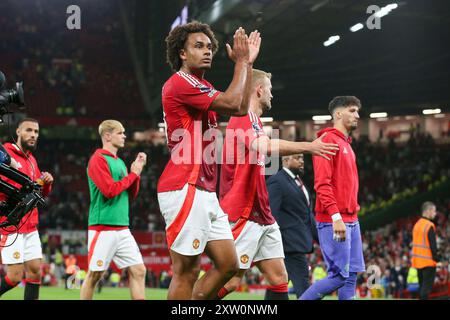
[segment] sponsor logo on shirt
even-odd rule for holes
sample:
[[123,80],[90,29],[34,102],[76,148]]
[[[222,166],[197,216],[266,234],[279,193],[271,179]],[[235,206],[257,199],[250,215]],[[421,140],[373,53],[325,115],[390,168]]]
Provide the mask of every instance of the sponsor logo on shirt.
[[255,136],[258,135],[264,131],[262,129],[257,122],[253,122],[252,125],[252,127],[255,132]]
[[198,84],[197,86],[200,90],[200,91],[205,93],[213,91],[211,90],[213,89],[203,84]]
[[208,127],[211,128],[217,128],[217,122],[211,123],[211,121],[212,120],[208,119]]

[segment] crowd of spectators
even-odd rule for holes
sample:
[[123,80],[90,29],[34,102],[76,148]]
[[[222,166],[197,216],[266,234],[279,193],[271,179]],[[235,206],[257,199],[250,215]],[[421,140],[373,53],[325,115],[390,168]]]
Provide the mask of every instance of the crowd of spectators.
[[[69,30],[66,24],[69,15],[65,10],[74,3],[68,0],[30,1],[16,1],[6,0],[0,2],[2,32],[0,44],[0,59],[3,71],[6,75],[11,86],[16,81],[23,81],[26,92],[26,102],[29,107],[28,114],[32,116],[54,116],[58,115],[94,117],[100,114],[107,116],[138,117],[143,114],[143,108],[128,51],[120,17],[119,1],[93,1],[83,0],[76,2],[81,10],[81,29]],[[122,107],[126,104],[127,108]]]
[[[379,286],[373,286],[381,296],[385,298],[396,297],[398,298],[405,297],[405,292],[408,288],[407,277],[408,279],[408,272],[411,266],[411,256],[412,230],[415,223],[420,217],[419,207],[416,214],[406,218],[399,219],[383,227],[376,230],[362,232],[364,258],[366,265],[366,269],[371,272],[359,274],[358,279],[358,291],[360,296],[377,295],[368,286],[368,278],[372,274],[376,275],[376,283],[374,278],[372,285],[378,284]],[[450,248],[449,244],[450,230],[449,218],[450,210],[450,198],[437,202],[437,215],[435,219],[438,251],[441,262],[437,269],[437,274],[435,284],[447,285],[450,280],[449,276],[450,268],[449,264],[450,258]],[[322,261],[322,258],[319,246],[315,245],[315,252],[309,255],[309,262],[312,269]]]
[[[425,136],[413,145],[411,141],[403,145],[395,143],[389,147],[370,143],[363,138],[354,142],[356,151],[358,155],[361,191],[359,193],[361,207],[370,207],[374,202],[388,200],[408,188],[416,188],[418,192],[426,190],[431,183],[443,177],[450,177],[448,145],[435,145],[429,136]],[[48,206],[41,210],[40,220],[41,228],[79,230],[86,229],[89,203],[89,197],[86,172],[87,164],[90,156],[100,145],[99,140],[44,140],[40,141],[36,155],[42,168],[53,173],[56,178],[54,188],[48,202]],[[156,188],[158,178],[162,172],[169,156],[167,147],[162,145],[155,145],[130,141],[124,149],[118,155],[123,158],[126,164],[130,165],[137,153],[141,151],[148,153],[149,161],[141,176],[141,191],[138,198],[131,205],[130,221],[132,229],[142,231],[151,231],[164,230],[164,222],[160,213],[157,201]],[[307,164],[305,179],[307,185],[312,186],[311,168]],[[388,148],[395,152],[386,152]]]
[[396,143],[392,138],[386,147],[371,143],[365,137],[355,141],[354,148],[357,155],[357,160],[360,178],[360,186],[359,199],[362,206],[366,206],[390,199],[410,188],[417,188],[417,192],[425,191],[430,183],[438,180],[442,177],[450,177],[450,168],[447,163],[450,163],[450,152],[448,144],[440,145],[436,145],[430,134],[424,133],[416,133],[405,143]]
[[[55,178],[54,188],[47,201],[47,206],[40,210],[40,230],[52,229],[69,230],[86,230],[89,207],[89,192],[86,171],[89,158],[97,148],[101,147],[99,140],[48,140],[42,139],[36,152],[41,169],[51,172]],[[157,181],[163,169],[168,156],[168,152],[166,146],[155,146],[148,144],[136,144],[130,141],[125,149],[118,154],[125,162],[129,166],[139,152],[143,151],[147,154],[149,160],[141,175],[140,193],[137,199],[131,202],[130,213],[130,225],[133,230],[145,231],[164,230],[164,226],[157,202],[156,189]]]
[[[70,0],[58,0],[25,2],[6,0],[0,2],[2,32],[0,44],[0,60],[10,84],[21,79],[25,83],[27,103],[31,106],[27,114],[39,119],[42,115],[57,116],[96,117],[99,113],[104,117],[136,118],[143,114],[142,103],[133,73],[119,14],[118,1],[78,1],[82,15],[81,30],[70,30],[66,28],[67,7],[72,4]],[[450,177],[450,159],[449,144],[437,145],[431,136],[418,130],[411,133],[410,139],[405,143],[397,143],[392,137],[387,145],[369,141],[364,135],[354,140],[353,147],[357,155],[360,183],[359,201],[363,210],[377,209],[377,204],[396,199],[407,190],[424,191],[435,181],[444,177]],[[87,226],[89,199],[86,168],[90,156],[99,145],[98,139],[51,140],[44,137],[40,140],[36,156],[41,168],[52,173],[56,180],[46,207],[40,209],[40,227],[43,237],[48,229],[71,230],[85,230]],[[415,217],[397,221],[378,230],[365,232],[363,236],[365,260],[367,265],[377,265],[380,269],[380,280],[383,285],[385,295],[401,297],[407,286],[406,280],[408,272],[412,224],[416,221]],[[149,161],[141,176],[141,191],[138,198],[131,204],[130,226],[133,230],[150,231],[164,230],[164,222],[158,208],[156,192],[157,181],[169,157],[167,147],[130,141],[120,155],[128,166],[140,150],[147,153]],[[440,212],[437,217],[438,244],[443,263],[438,272],[437,281],[448,282],[448,262],[450,258],[448,215],[450,202],[439,203]],[[150,273],[148,282],[153,286],[165,286],[170,280],[170,274],[157,275]],[[75,253],[86,246],[79,241],[64,243],[61,251]],[[310,161],[307,156],[305,183],[312,188],[314,178]],[[262,283],[261,275],[251,271],[246,277],[247,285]],[[320,263],[321,256],[318,248],[310,257],[311,268]],[[52,263],[56,248],[47,247],[44,239],[44,250]],[[44,271],[45,275],[58,274],[58,262]],[[361,294],[365,291],[367,273],[359,278]]]
[[[414,132],[406,142],[398,142],[391,138],[388,144],[369,141],[368,137],[363,135],[358,139],[353,139],[352,146],[356,155],[360,186],[358,196],[362,214],[368,211],[381,208],[390,202],[426,191],[431,184],[439,180],[450,178],[450,144],[437,144],[431,135],[425,132]],[[314,181],[311,158],[305,156],[305,173],[304,180],[306,185],[313,189]]]

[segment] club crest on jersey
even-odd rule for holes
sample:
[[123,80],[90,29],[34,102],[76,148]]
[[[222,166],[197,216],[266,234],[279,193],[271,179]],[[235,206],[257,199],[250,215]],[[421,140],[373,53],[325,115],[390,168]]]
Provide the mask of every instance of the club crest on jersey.
[[103,267],[103,261],[102,260],[98,260],[97,262],[97,266],[101,267],[102,265]]
[[20,259],[20,252],[17,251],[13,253],[13,258],[16,259]]
[[241,255],[240,259],[241,263],[245,264],[248,263],[249,259],[248,255],[244,254],[245,255]]
[[192,244],[192,245],[194,249],[198,249],[200,245],[200,241],[197,239],[195,239]]

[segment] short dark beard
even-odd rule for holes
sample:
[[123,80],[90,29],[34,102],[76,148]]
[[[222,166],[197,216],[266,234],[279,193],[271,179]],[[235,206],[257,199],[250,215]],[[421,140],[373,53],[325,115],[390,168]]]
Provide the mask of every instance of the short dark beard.
[[26,143],[21,141],[19,144],[19,148],[20,147],[22,151],[27,152],[34,152],[36,150],[37,146],[37,141],[34,146],[31,146]]
[[290,171],[296,176],[298,175],[299,177],[303,177],[304,173],[304,169],[301,168],[297,169],[293,169],[289,168]]
[[305,172],[303,168],[302,168],[298,170],[299,174],[298,172],[299,177],[303,177]]

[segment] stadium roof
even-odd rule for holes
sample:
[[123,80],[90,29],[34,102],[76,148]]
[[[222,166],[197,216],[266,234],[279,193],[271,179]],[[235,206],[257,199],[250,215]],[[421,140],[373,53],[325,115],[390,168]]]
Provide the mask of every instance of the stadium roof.
[[[326,114],[328,102],[336,95],[356,95],[362,100],[364,113],[386,111],[392,114],[416,114],[426,107],[438,107],[448,112],[450,97],[450,9],[448,0],[411,0],[395,2],[391,1],[353,0],[220,0],[206,2],[190,1],[195,14],[194,18],[211,24],[221,45],[219,52],[207,77],[215,86],[225,90],[232,76],[232,65],[226,56],[224,43],[230,42],[235,29],[242,25],[248,32],[254,29],[260,30],[263,38],[262,50],[255,66],[273,73],[273,108],[270,115],[278,120],[309,119],[316,114]],[[381,29],[369,30],[367,24],[370,14],[366,13],[368,6],[375,4],[382,8],[390,4],[390,13],[380,18]],[[341,39],[328,46],[324,46],[324,42],[337,34]],[[348,29],[358,23],[363,23],[363,28],[355,33]]]

